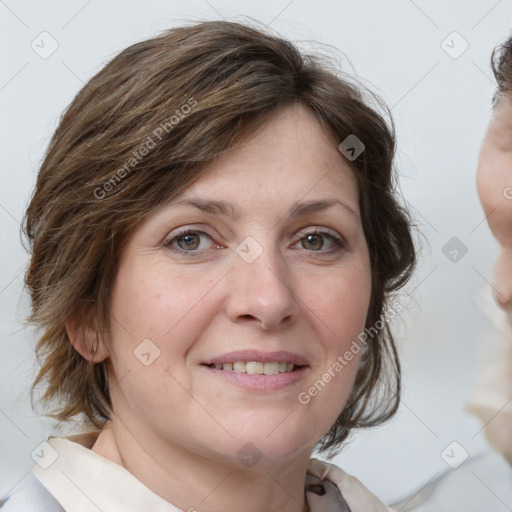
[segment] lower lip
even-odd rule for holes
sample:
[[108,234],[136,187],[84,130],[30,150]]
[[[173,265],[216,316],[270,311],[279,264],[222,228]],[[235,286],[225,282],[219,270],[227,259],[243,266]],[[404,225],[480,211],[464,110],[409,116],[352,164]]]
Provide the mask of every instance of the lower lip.
[[211,367],[203,366],[215,375],[231,383],[247,389],[258,391],[272,391],[279,390],[297,383],[304,377],[308,367],[304,366],[292,372],[285,372],[274,375],[252,374],[237,372],[230,370],[221,370]]

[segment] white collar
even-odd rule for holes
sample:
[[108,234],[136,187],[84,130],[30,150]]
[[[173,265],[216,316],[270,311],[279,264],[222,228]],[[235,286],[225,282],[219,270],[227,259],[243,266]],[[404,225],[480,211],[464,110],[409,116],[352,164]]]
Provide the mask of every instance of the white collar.
[[[183,512],[152,491],[122,466],[101,456],[91,449],[100,431],[91,431],[65,438],[51,436],[36,455],[37,463],[32,472],[67,512],[139,512],[144,509],[154,512]],[[309,481],[321,484],[321,480],[327,480],[333,483],[343,496],[333,490],[334,486],[325,486],[329,492],[320,495],[307,491],[306,498],[311,512],[342,511],[345,499],[352,512],[384,512],[389,510],[358,481],[335,466],[316,459],[311,459],[308,467]]]

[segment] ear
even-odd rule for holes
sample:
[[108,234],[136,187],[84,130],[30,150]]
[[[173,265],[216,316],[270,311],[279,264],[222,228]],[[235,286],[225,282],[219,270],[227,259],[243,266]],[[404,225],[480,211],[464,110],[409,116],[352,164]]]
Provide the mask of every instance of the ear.
[[109,354],[105,341],[104,335],[100,332],[86,325],[75,318],[68,321],[65,324],[66,331],[69,339],[75,350],[81,354],[85,359],[94,363],[98,363],[105,360]]

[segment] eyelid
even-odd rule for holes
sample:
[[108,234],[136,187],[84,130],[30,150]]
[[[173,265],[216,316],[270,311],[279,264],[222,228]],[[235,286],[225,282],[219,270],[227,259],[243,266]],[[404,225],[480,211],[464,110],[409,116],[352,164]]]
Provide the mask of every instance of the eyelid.
[[296,237],[296,241],[300,240],[305,236],[311,234],[326,234],[331,236],[336,239],[343,244],[347,244],[347,240],[339,233],[335,230],[328,228],[324,226],[309,226],[298,231],[294,238]]
[[186,234],[190,232],[199,233],[206,235],[213,239],[213,235],[207,231],[212,229],[209,225],[205,226],[200,224],[188,224],[181,226],[174,229],[166,235],[163,241],[164,244],[177,237]]
[[295,239],[293,245],[295,245],[308,235],[315,234],[330,238],[335,247],[324,250],[310,251],[307,249],[303,249],[306,251],[319,254],[326,254],[333,253],[337,251],[347,249],[348,245],[346,238],[336,231],[323,226],[309,226],[301,230],[300,230],[294,238]]
[[[208,231],[198,228],[193,225],[186,225],[175,229],[164,238],[162,245],[168,249],[180,255],[193,256],[198,256],[205,253],[213,248],[217,249],[224,248],[223,244],[219,243]],[[293,237],[293,245],[295,245],[305,238],[306,236],[315,234],[331,239],[331,242],[336,246],[329,249],[319,250],[310,252],[327,253],[334,252],[340,249],[346,249],[348,245],[346,238],[337,231],[325,226],[308,226],[299,230]],[[211,242],[213,246],[205,249],[200,249],[190,250],[182,249],[174,245],[175,240],[188,234],[195,234],[207,237]]]
[[180,228],[177,228],[167,235],[164,239],[162,243],[163,246],[177,254],[191,256],[197,256],[203,253],[209,249],[195,250],[190,250],[188,251],[174,246],[173,242],[177,239],[188,234],[195,234],[208,237],[216,249],[224,247],[216,241],[213,236],[203,229],[196,228],[192,225],[187,225]]

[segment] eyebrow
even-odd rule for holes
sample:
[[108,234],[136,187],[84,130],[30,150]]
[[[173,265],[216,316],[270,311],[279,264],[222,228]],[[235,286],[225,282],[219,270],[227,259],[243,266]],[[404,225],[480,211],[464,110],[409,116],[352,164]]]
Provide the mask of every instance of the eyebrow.
[[337,205],[341,206],[349,213],[356,218],[359,219],[359,216],[356,211],[346,204],[338,199],[331,199],[327,200],[315,200],[304,202],[299,202],[295,203],[288,216],[291,218],[303,216],[323,210]]
[[203,199],[195,199],[191,198],[189,199],[184,199],[178,200],[172,203],[172,206],[184,205],[188,206],[192,206],[206,213],[215,214],[219,214],[237,219],[241,216],[241,211],[237,205],[224,201],[218,201]]
[[[172,207],[181,205],[192,206],[206,213],[214,214],[218,214],[236,219],[240,218],[241,211],[238,205],[224,201],[213,201],[215,200],[188,198],[190,199],[182,199],[172,203]],[[359,219],[358,213],[348,205],[338,199],[327,199],[325,200],[314,200],[303,202],[297,201],[292,207],[290,211],[286,216],[291,219],[318,212],[329,208],[333,206],[340,206],[357,219]]]

